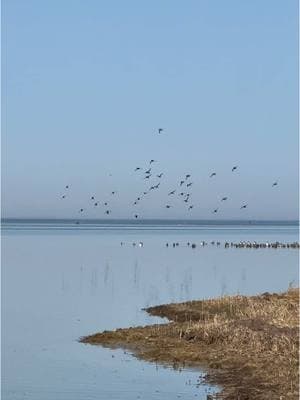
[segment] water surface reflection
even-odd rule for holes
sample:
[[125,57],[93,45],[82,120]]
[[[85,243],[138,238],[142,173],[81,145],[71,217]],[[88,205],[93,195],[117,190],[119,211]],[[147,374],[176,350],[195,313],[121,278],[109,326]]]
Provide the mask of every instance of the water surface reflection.
[[[61,229],[41,230],[22,230],[19,226],[18,230],[11,229],[3,232],[2,278],[3,360],[2,399],[65,399],[135,399],[172,399],[180,396],[186,399],[206,398],[206,387],[198,387],[199,371],[176,371],[139,361],[121,350],[113,351],[99,347],[86,346],[77,342],[79,337],[102,330],[141,325],[161,321],[146,314],[142,308],[157,304],[238,293],[253,294],[259,292],[285,290],[292,281],[298,282],[298,254],[296,250],[260,250],[227,249],[208,246],[192,249],[183,243],[216,240],[277,240],[290,241],[297,240],[297,229],[293,227],[278,229],[221,229],[125,230],[66,230]],[[181,243],[174,248],[165,246],[166,241]],[[144,247],[132,246],[132,242],[143,241]]]

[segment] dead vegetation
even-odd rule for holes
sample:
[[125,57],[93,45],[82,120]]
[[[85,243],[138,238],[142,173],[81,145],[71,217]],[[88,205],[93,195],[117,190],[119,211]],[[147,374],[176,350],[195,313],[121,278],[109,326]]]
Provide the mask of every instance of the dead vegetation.
[[224,297],[216,299],[157,306],[145,310],[152,315],[169,318],[170,322],[166,324],[160,324],[134,328],[120,329],[110,332],[106,331],[82,338],[82,343],[99,344],[112,348],[119,347],[130,349],[140,358],[150,361],[171,363],[175,368],[185,365],[199,366],[207,371],[206,381],[223,386],[222,392],[218,394],[218,398],[243,400],[250,399],[298,399],[298,364],[299,334],[298,325],[299,289],[291,289],[281,294],[265,294],[249,297],[244,296]]

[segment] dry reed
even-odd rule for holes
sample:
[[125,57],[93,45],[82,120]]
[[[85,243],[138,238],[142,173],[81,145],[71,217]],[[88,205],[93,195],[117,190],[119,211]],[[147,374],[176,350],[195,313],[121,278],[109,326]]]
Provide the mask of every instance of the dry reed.
[[141,359],[172,364],[176,368],[182,365],[199,366],[207,371],[206,381],[223,386],[222,391],[218,394],[218,398],[243,400],[250,399],[299,399],[298,386],[299,381],[298,370],[299,332],[298,328],[299,308],[299,289],[290,289],[286,292],[279,294],[264,293],[258,296],[227,296],[215,299],[157,306],[146,309],[149,314],[167,318],[171,321],[166,324],[159,324],[136,328],[120,329],[110,332],[104,332],[82,338],[82,343],[99,344],[110,347],[121,347],[130,349]]

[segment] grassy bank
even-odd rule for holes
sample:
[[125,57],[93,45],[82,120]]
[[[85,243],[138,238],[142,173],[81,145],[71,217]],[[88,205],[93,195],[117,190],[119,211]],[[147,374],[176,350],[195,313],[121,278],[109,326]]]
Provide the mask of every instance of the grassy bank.
[[130,349],[141,359],[172,364],[176,367],[183,365],[198,366],[207,370],[207,381],[224,387],[219,398],[244,400],[248,399],[298,399],[298,362],[299,334],[298,327],[299,289],[291,289],[284,293],[278,294],[267,293],[257,296],[228,296],[216,299],[157,306],[146,309],[149,314],[168,318],[170,323],[107,331],[82,338],[81,342],[114,348],[119,347]]

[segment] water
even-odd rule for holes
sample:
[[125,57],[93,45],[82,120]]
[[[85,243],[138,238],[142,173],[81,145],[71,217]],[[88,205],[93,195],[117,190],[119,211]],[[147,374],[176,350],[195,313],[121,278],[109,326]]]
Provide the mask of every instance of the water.
[[[220,226],[188,227],[147,225],[137,226],[122,225],[104,226],[84,224],[80,225],[56,223],[38,224],[32,222],[25,225],[16,221],[3,225],[2,245],[2,400],[30,399],[34,400],[119,399],[156,399],[193,398],[206,399],[207,386],[196,386],[200,371],[189,370],[179,371],[138,360],[123,350],[111,350],[79,343],[77,338],[102,330],[141,325],[162,321],[147,314],[140,309],[152,305],[236,293],[251,294],[284,290],[292,283],[298,284],[298,251],[293,249],[227,249],[209,246],[192,249],[185,245],[188,241],[198,243],[202,240],[238,241],[244,240],[293,242],[298,240],[298,227],[291,225]],[[180,247],[166,247],[165,243],[180,242]],[[144,247],[133,247],[131,243],[143,241]]]

